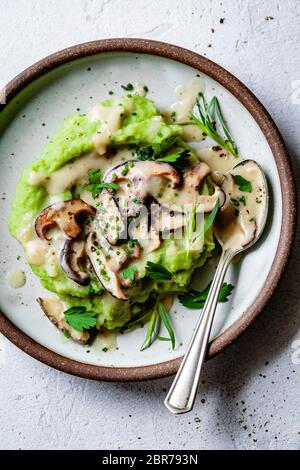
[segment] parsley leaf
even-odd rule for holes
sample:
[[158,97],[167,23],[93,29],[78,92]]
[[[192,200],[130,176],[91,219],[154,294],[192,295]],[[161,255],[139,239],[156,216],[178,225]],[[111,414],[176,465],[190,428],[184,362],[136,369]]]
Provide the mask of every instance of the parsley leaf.
[[[180,303],[186,307],[193,309],[203,309],[204,305],[207,298],[211,283],[202,291],[199,291],[192,289],[186,293],[178,296]],[[234,287],[233,285],[224,282],[220,291],[219,296],[219,302],[227,302],[228,298],[231,294]]]
[[191,155],[189,150],[181,149],[179,151],[172,153],[158,159],[156,160],[162,162],[170,163],[177,169],[182,171],[186,167],[188,163],[188,159]]
[[238,186],[240,191],[245,192],[252,192],[252,186],[251,182],[247,180],[240,175],[234,175],[234,180],[236,185],[237,184]]
[[101,193],[103,189],[108,189],[117,190],[119,186],[115,183],[108,183],[102,182],[100,170],[92,168],[88,170],[89,181],[89,185],[87,185],[83,188],[92,193],[93,198],[94,198],[98,197],[96,196]]
[[126,84],[128,85],[121,85],[121,88],[125,90],[126,91],[132,91],[134,90],[134,86],[130,83]]
[[134,266],[129,266],[122,271],[122,275],[124,279],[129,279],[130,281],[134,281],[135,277],[135,273],[137,272],[137,268]]
[[161,143],[157,144],[153,144],[152,147],[154,151],[155,155],[160,155],[164,153],[168,150],[173,146],[175,145],[175,144],[178,140],[178,136],[170,136],[162,141]]
[[139,147],[136,151],[136,157],[140,160],[155,160],[155,157],[163,154],[167,152],[178,140],[178,136],[170,136],[162,141],[162,142],[158,144],[154,144],[151,146]]
[[76,330],[82,332],[85,328],[87,330],[96,326],[96,316],[97,316],[96,312],[88,311],[84,306],[79,306],[77,307],[72,307],[64,312],[64,316],[67,323]]
[[98,196],[97,195],[101,193],[103,189],[108,189],[117,190],[119,186],[117,183],[106,183],[102,182],[100,183],[92,184],[85,186],[85,188],[86,190],[91,192],[94,199]]
[[101,178],[100,169],[96,169],[92,168],[88,170],[89,182],[91,184],[96,184],[101,182]]
[[154,152],[153,148],[149,146],[150,147],[141,147],[137,149],[136,150],[136,155],[137,159],[143,161],[148,160],[152,160],[154,156]]
[[148,261],[146,267],[146,273],[151,279],[156,280],[168,280],[172,279],[173,275],[173,274],[161,265],[150,261]]

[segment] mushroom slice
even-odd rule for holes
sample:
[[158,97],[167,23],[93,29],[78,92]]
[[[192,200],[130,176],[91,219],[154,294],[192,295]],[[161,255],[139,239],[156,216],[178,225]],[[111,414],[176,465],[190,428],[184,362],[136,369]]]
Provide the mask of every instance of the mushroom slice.
[[210,167],[204,162],[201,162],[193,166],[186,168],[183,175],[183,179],[184,183],[183,188],[184,191],[189,190],[194,190],[199,191],[200,188],[206,177],[210,175],[211,171]]
[[144,253],[149,253],[154,251],[160,247],[161,243],[160,239],[159,234],[151,223],[149,228],[149,218],[148,211],[142,210],[139,216],[131,221],[128,227],[128,233],[131,239],[138,240],[139,244],[144,251]]
[[64,317],[64,306],[62,302],[58,299],[54,297],[50,297],[48,298],[38,298],[37,300],[42,309],[45,314],[54,325],[61,331],[69,333],[73,340],[80,342],[82,344],[86,344],[90,338],[90,334],[86,331],[81,332],[76,330],[67,323]]
[[88,273],[81,271],[81,262],[84,257],[85,253],[84,246],[84,241],[78,241],[67,238],[64,243],[63,247],[60,253],[60,263],[63,270],[70,279],[79,284],[85,286],[90,282],[90,276]]
[[104,251],[103,247],[97,241],[95,233],[89,233],[86,243],[86,252],[89,258],[94,271],[97,277],[105,289],[115,297],[121,300],[127,300],[127,298],[122,290],[120,280],[117,273],[120,269],[126,258],[123,260],[119,260],[115,257]]
[[82,230],[79,220],[80,216],[95,215],[95,209],[91,206],[80,199],[75,199],[71,200],[58,202],[51,205],[44,209],[36,219],[35,224],[35,228],[36,232],[39,237],[48,240],[52,238],[48,235],[48,231],[56,225],[70,238],[76,238]]
[[186,213],[182,211],[179,207],[170,205],[172,206],[161,205],[153,203],[150,208],[151,212],[151,225],[156,232],[160,233],[163,239],[169,238],[170,234],[176,232],[181,233],[186,223]]
[[224,205],[226,198],[224,191],[219,187],[215,185],[215,190],[213,194],[211,195],[200,195],[198,199],[198,203],[200,207],[200,210],[198,207],[197,212],[206,213],[207,213],[211,212],[214,208],[218,200],[219,202],[219,207],[221,207]]
[[180,181],[180,177],[176,169],[167,163],[149,160],[145,161],[130,160],[125,162],[110,169],[104,176],[103,180],[107,182],[115,182],[125,180],[131,180],[129,181],[138,180],[144,180],[150,177],[164,177],[170,180],[174,188]]
[[155,179],[159,177],[167,179],[171,182],[171,187],[175,188],[180,181],[180,176],[177,171],[177,170],[167,163],[152,161],[140,161],[130,160],[109,170],[104,177],[104,181],[109,182],[123,182],[128,184],[121,184],[121,188],[124,192],[126,209],[128,216],[135,216],[139,213],[140,207],[152,193],[157,185],[161,181]]
[[115,245],[119,239],[125,238],[125,232],[126,230],[122,215],[116,202],[112,194],[110,194],[107,190],[103,190],[101,194],[97,199],[97,205],[96,220],[105,237],[110,244]]

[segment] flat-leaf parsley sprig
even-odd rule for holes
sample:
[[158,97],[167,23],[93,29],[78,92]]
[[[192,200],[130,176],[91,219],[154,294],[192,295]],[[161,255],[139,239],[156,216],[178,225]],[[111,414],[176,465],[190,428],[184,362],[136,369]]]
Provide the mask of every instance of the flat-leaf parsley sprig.
[[97,316],[96,312],[89,311],[83,306],[78,306],[70,308],[64,312],[64,316],[67,323],[76,330],[81,332],[84,330],[88,330],[96,326],[96,316]]
[[[199,291],[192,289],[185,293],[178,296],[178,298],[181,304],[188,308],[195,309],[203,309],[211,284],[210,282],[209,284],[203,291]],[[220,291],[218,301],[221,302],[226,302],[229,300],[228,298],[231,294],[234,287],[233,285],[228,283],[224,282]]]

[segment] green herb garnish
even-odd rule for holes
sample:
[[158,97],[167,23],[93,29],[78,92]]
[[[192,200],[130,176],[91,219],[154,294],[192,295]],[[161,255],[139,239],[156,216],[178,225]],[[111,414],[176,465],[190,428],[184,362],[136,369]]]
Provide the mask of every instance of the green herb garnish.
[[94,198],[98,197],[96,196],[101,193],[103,189],[106,189],[117,190],[119,186],[115,183],[109,183],[103,182],[101,178],[101,174],[99,169],[91,169],[88,171],[89,181],[89,185],[87,185],[83,188],[92,193],[93,198]]
[[[186,307],[193,309],[203,309],[204,305],[207,298],[211,283],[202,291],[199,291],[192,289],[186,293],[182,294],[178,296],[179,302]],[[227,302],[228,298],[231,294],[234,286],[225,282],[224,282],[220,291],[218,302]]]
[[181,149],[176,152],[167,155],[161,158],[159,158],[156,160],[162,162],[171,163],[177,170],[182,170],[186,167],[188,163],[188,159],[191,155],[189,150],[183,149]]
[[[175,347],[175,336],[174,331],[171,324],[169,316],[164,306],[160,301],[154,310],[151,316],[150,321],[145,340],[141,348],[141,352],[142,351],[150,347],[156,339],[163,341],[170,341],[172,345],[172,349],[176,348]],[[160,335],[160,332],[162,323],[163,323],[170,337],[164,337]]]
[[[221,111],[220,105],[216,96],[213,97],[207,105],[207,103],[203,93],[201,92],[196,104],[199,112],[199,119],[195,114],[191,113],[191,121],[183,124],[196,124],[203,132],[214,140],[222,147],[229,151],[233,156],[238,157],[238,149],[228,129]],[[216,131],[216,124],[219,124],[223,132],[223,137]]]
[[252,192],[252,186],[251,182],[247,180],[240,175],[234,175],[234,180],[238,187],[241,192]]
[[173,275],[173,274],[161,265],[157,263],[154,263],[150,261],[148,261],[146,267],[146,273],[151,279],[156,280],[168,280],[172,279]]
[[130,83],[126,84],[128,85],[121,85],[121,88],[125,90],[126,91],[132,91],[134,90],[134,86]]
[[135,273],[137,272],[137,268],[134,266],[129,266],[122,271],[122,275],[124,279],[128,279],[133,282],[135,278]]
[[204,223],[204,233],[205,233],[209,230],[213,223],[217,214],[220,205],[219,200],[219,198],[216,202],[214,207],[212,211],[207,218]]
[[154,155],[154,151],[152,147],[141,147],[137,149],[135,153],[138,160],[144,161],[153,159]]
[[76,330],[81,332],[86,329],[87,330],[96,326],[96,316],[97,316],[96,312],[88,311],[84,306],[79,306],[77,307],[72,307],[64,312],[64,316],[67,323]]
[[131,248],[135,246],[140,246],[140,244],[138,240],[134,239],[130,239],[128,243]]

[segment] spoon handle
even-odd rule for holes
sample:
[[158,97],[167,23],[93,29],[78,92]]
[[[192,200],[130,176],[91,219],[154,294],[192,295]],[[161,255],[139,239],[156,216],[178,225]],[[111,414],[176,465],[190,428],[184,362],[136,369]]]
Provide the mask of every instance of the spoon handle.
[[196,327],[184,358],[164,402],[166,406],[172,413],[177,414],[184,413],[190,411],[193,407],[198,386],[202,366],[206,355],[208,342],[220,291],[227,268],[232,258],[232,252],[227,250],[223,250],[222,254],[217,267],[202,313],[197,323]]

